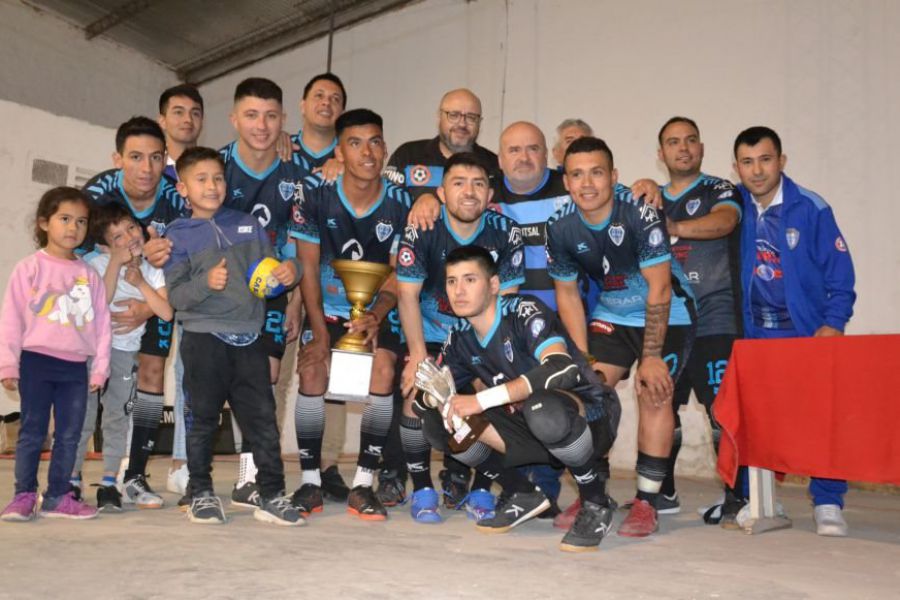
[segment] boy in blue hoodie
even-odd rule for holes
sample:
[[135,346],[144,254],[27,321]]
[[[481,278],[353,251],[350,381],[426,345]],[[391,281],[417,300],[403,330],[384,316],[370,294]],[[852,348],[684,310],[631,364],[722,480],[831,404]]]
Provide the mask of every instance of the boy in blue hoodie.
[[[798,185],[783,173],[786,160],[778,134],[768,127],[752,127],[740,133],[734,143],[735,168],[741,180],[740,191],[743,202],[743,214],[741,242],[741,281],[743,293],[742,304],[745,335],[749,338],[777,338],[842,335],[851,316],[856,295],[854,291],[854,269],[847,245],[835,221],[832,210],[819,195]],[[846,481],[812,477],[809,488],[815,507],[814,515],[819,536],[847,536],[847,526],[842,514],[843,498],[847,490]]]
[[[171,305],[177,310],[184,329],[181,349],[185,367],[184,388],[191,415],[187,444],[192,501],[188,515],[193,523],[225,523],[222,501],[214,494],[211,476],[213,438],[224,402],[228,399],[243,434],[252,443],[261,503],[254,513],[256,520],[283,525],[302,525],[305,521],[284,494],[284,474],[274,400],[269,381],[268,355],[259,338],[265,315],[265,301],[252,295],[243,276],[261,258],[275,256],[267,236],[254,216],[222,207],[226,194],[223,162],[215,150],[197,147],[186,150],[175,164],[179,176],[178,191],[191,202],[192,217],[171,222],[166,234],[172,243],[172,254],[164,269]],[[296,260],[290,258],[271,272],[285,288],[296,284],[301,269]]]

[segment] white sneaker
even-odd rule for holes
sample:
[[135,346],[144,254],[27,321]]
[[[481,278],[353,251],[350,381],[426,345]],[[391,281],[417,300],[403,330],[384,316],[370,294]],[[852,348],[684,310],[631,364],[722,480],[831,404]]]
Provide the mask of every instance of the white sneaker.
[[168,491],[178,494],[182,496],[185,495],[189,478],[189,473],[186,464],[182,464],[179,468],[175,469],[169,468],[167,478],[166,487]]
[[814,519],[817,525],[817,534],[821,536],[840,537],[844,537],[848,535],[848,526],[843,516],[841,506],[834,504],[827,504],[815,506],[814,511]]
[[163,507],[164,503],[162,497],[155,493],[149,485],[143,475],[138,475],[126,481],[124,485],[124,491],[122,501],[125,503],[135,504],[139,509],[159,509]]
[[[740,528],[745,529],[751,520],[750,504],[749,500],[738,513],[736,517],[736,523]],[[785,517],[787,516],[782,503],[776,500],[775,505],[775,517]]]

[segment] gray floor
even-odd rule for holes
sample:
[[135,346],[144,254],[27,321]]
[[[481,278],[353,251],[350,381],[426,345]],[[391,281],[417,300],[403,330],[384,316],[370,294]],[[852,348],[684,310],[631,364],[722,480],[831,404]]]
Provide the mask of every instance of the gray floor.
[[[684,507],[681,514],[662,518],[660,532],[650,539],[634,540],[610,536],[596,553],[573,555],[556,550],[561,533],[543,522],[531,522],[504,536],[480,535],[462,513],[452,513],[443,525],[427,526],[413,523],[404,507],[393,509],[388,523],[366,523],[348,516],[341,505],[329,504],[303,528],[284,528],[258,523],[247,510],[230,510],[226,526],[194,526],[175,508],[102,516],[95,521],[75,522],[44,519],[24,524],[0,523],[0,598],[253,598],[335,598],[348,599],[415,598],[758,598],[900,598],[900,497],[859,491],[849,493],[846,514],[852,530],[848,539],[817,538],[803,487],[780,486],[779,495],[794,523],[794,529],[753,536],[702,525],[695,508],[716,499],[718,491],[713,482],[682,479],[679,485]],[[227,496],[238,465],[232,460],[219,460],[216,466],[217,492]],[[5,503],[12,488],[13,460],[0,460],[0,489]],[[633,481],[623,476],[612,480],[612,495],[623,502],[633,493]],[[153,460],[149,467],[156,488],[163,488],[167,461]],[[93,461],[87,464],[86,481],[97,480],[101,463]],[[564,504],[574,498],[574,489],[567,480],[563,495]],[[290,485],[297,484],[297,463],[288,466]],[[341,466],[346,477],[352,474],[352,465]],[[166,492],[165,499],[173,505],[177,499]]]

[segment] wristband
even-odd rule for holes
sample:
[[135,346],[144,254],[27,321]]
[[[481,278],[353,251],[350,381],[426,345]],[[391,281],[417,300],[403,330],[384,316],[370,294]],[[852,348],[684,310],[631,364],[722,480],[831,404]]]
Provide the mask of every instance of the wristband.
[[487,410],[496,407],[510,403],[510,399],[506,383],[476,393],[476,399],[483,410]]

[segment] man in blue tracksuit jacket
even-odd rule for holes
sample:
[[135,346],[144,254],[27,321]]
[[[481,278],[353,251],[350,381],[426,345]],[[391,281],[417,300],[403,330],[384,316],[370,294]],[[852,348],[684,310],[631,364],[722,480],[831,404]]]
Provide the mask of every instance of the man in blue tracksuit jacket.
[[[819,195],[798,185],[783,173],[786,157],[782,152],[780,139],[776,132],[766,127],[753,127],[740,133],[734,143],[735,167],[741,179],[740,191],[744,207],[741,242],[741,279],[743,294],[742,305],[746,338],[774,338],[842,335],[855,301],[853,265],[847,245],[835,221],[832,210]],[[847,535],[847,525],[842,515],[843,497],[847,490],[847,481],[812,478],[809,489],[814,502],[817,531],[820,535],[843,536]]]

